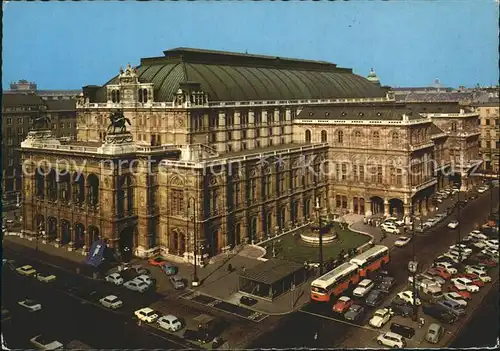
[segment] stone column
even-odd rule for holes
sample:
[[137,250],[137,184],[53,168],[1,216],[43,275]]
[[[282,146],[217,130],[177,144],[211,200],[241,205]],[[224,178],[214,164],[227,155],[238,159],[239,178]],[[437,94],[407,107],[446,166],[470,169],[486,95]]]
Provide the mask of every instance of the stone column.
[[224,142],[226,137],[225,132],[226,134],[226,122],[225,117],[226,117],[224,112],[219,112],[218,119],[218,126],[216,136],[217,140],[214,146],[218,152],[224,152],[225,150],[225,142]]
[[468,190],[468,179],[466,175],[462,174],[461,177],[461,184],[460,191],[464,191],[464,192]]
[[390,210],[389,201],[385,199],[384,200],[384,216],[386,217],[390,216]]
[[427,209],[427,203],[426,199],[422,199],[420,200],[421,212],[423,216],[426,216],[428,214]]
[[403,206],[404,212],[404,216],[410,216],[411,214],[411,206],[408,204],[404,204]]
[[368,217],[372,215],[372,211],[371,207],[372,205],[372,201],[370,200],[365,199],[365,216]]

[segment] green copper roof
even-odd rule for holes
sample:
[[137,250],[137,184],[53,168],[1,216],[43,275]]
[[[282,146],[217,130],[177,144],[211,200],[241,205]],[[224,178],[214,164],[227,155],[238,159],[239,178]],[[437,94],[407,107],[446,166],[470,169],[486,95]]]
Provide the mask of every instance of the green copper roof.
[[[385,96],[385,91],[361,76],[353,74],[352,70],[338,67],[332,63],[321,61],[300,60],[277,57],[223,52],[194,49],[179,48],[165,51],[165,57],[149,58],[142,59],[137,71],[140,81],[154,83],[155,101],[171,101],[181,82],[199,82],[203,90],[208,93],[210,101],[285,100],[306,99],[381,97]],[[104,87],[97,94],[97,101],[105,101],[106,95]],[[105,84],[118,84],[117,76]]]

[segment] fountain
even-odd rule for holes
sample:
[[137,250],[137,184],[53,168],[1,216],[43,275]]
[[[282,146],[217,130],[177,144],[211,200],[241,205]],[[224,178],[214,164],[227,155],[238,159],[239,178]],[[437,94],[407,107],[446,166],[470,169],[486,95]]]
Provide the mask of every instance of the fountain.
[[[323,213],[316,217],[315,221],[310,224],[300,235],[302,241],[307,244],[315,246],[319,246],[320,238],[320,234],[322,234],[322,240],[323,244],[327,244],[331,243],[338,238],[338,234],[334,231],[334,222],[330,220],[328,215],[326,209],[323,209]],[[318,214],[319,212],[319,207],[317,204]]]

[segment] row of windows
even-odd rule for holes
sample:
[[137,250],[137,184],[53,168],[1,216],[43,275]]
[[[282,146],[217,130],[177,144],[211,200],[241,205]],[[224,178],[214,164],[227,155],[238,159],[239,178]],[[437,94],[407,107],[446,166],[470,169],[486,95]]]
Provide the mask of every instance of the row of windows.
[[[335,137],[334,142],[341,144],[344,142],[344,131],[335,131]],[[380,134],[377,130],[371,133],[372,141],[376,145],[378,145],[380,140]],[[400,136],[398,132],[393,132],[391,135],[392,143],[399,143]],[[328,142],[328,132],[325,130],[321,130],[321,142]],[[312,138],[312,134],[310,130],[305,130],[305,142],[311,142]],[[361,131],[354,131],[353,135],[355,139],[361,139],[362,135]]]
[[[240,112],[240,119],[239,124],[235,124],[235,119],[234,112],[228,112],[225,117],[225,127],[231,127],[237,125],[245,126],[250,124],[249,117],[247,112]],[[219,116],[215,115],[211,115],[208,120],[208,128],[219,128]],[[198,130],[203,129],[204,125],[204,116],[194,116],[194,128]],[[253,124],[258,125],[263,124],[262,115],[261,111],[254,111],[254,120]],[[285,115],[285,111],[280,109],[278,116],[278,123],[282,123],[286,121]],[[292,119],[296,117],[296,111],[291,109],[291,117]],[[274,116],[274,110],[268,111],[268,116]],[[270,124],[275,122],[274,119],[270,120],[269,119],[265,123]]]

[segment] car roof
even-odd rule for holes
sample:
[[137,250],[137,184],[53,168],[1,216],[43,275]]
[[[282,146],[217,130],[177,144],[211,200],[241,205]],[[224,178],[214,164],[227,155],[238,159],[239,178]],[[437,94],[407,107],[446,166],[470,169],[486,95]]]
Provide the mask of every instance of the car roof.
[[340,301],[347,301],[351,300],[351,298],[347,296],[342,296],[337,300]]
[[145,308],[140,309],[140,311],[147,312],[154,312],[154,310],[149,307],[145,307]]
[[172,315],[165,315],[161,317],[161,319],[165,319],[170,321],[177,320],[179,319],[176,316]]
[[396,338],[400,339],[404,338],[401,335],[393,332],[392,332],[389,331],[385,333],[385,335]]
[[113,300],[111,299],[117,299],[119,298],[115,295],[109,295],[104,298],[109,299]]
[[372,282],[372,280],[368,279],[364,279],[358,284],[368,284]]

